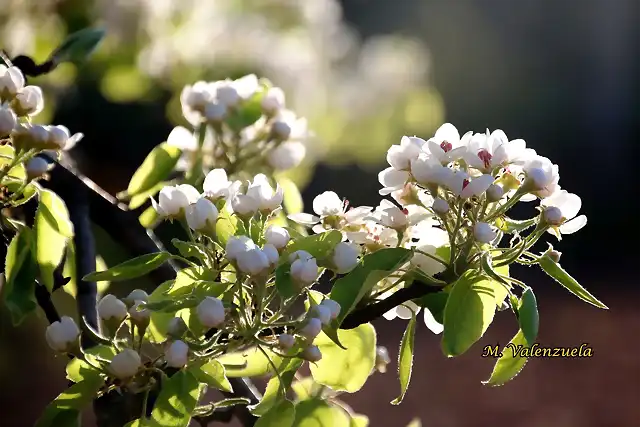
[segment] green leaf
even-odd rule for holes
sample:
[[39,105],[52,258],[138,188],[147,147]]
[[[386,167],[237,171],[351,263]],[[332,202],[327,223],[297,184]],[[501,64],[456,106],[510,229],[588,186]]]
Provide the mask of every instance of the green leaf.
[[154,270],[172,257],[171,253],[165,252],[158,252],[143,255],[132,259],[117,265],[104,271],[91,273],[85,276],[82,280],[89,281],[121,281],[136,278],[144,275]]
[[215,360],[212,360],[207,363],[200,366],[195,366],[188,369],[189,372],[192,373],[197,380],[208,385],[216,389],[228,392],[234,392],[231,385],[225,374],[225,369],[219,361]]
[[294,382],[291,387],[295,393],[298,401],[311,399],[319,390],[320,386],[316,383],[312,377],[307,377],[300,380]]
[[224,247],[231,236],[234,236],[237,229],[238,223],[237,217],[229,213],[227,209],[219,208],[219,215],[215,225],[216,231],[216,237],[221,246]]
[[16,326],[23,322],[25,317],[37,308],[37,303],[35,297],[35,292],[37,269],[37,265],[32,253],[33,239],[33,233],[31,229],[24,227],[13,238],[7,249],[7,254],[5,260],[5,280],[3,292],[4,301],[11,315],[12,323]]
[[180,149],[176,147],[168,145],[168,143],[164,142],[153,149],[147,156],[141,165],[132,177],[126,191],[129,196],[134,196],[150,190],[168,176],[174,168],[178,161],[182,153]]
[[75,419],[77,423],[77,419],[81,410],[92,402],[97,392],[104,384],[104,380],[100,377],[91,377],[73,385],[62,393],[53,401],[48,405],[39,420],[36,422],[35,427],[61,427],[74,426],[78,424],[70,424]]
[[368,427],[369,423],[369,419],[367,416],[360,414],[352,414],[351,417],[351,422],[350,427]]
[[534,344],[538,334],[539,324],[539,315],[537,305],[537,301],[532,289],[528,287],[522,294],[518,307],[518,319],[520,326],[520,328],[523,333],[527,343],[530,345]]
[[444,330],[442,340],[442,347],[444,354],[450,357],[461,355],[473,345],[485,332],[493,320],[496,309],[494,289],[489,280],[473,271],[467,271],[453,284],[444,312]]
[[300,402],[295,407],[295,419],[292,427],[350,427],[351,423],[351,418],[347,412],[338,406],[332,405],[325,401],[320,399],[313,399]]
[[336,230],[332,230],[321,233],[301,238],[294,241],[288,246],[284,252],[284,256],[288,257],[291,254],[299,250],[303,250],[307,252],[317,259],[322,259],[330,255],[336,245],[342,241],[342,233]]
[[512,379],[519,374],[524,367],[528,359],[518,354],[516,356],[518,346],[523,346],[519,348],[528,348],[529,346],[522,330],[519,330],[518,332],[510,342],[502,351],[501,356],[497,361],[490,377],[487,381],[483,381],[483,384],[494,386],[502,385]]
[[518,233],[523,231],[535,225],[537,221],[537,218],[526,220],[515,220],[507,217],[503,217],[496,220],[496,225],[498,229],[506,233],[511,234]]
[[262,87],[257,90],[250,98],[241,102],[238,109],[231,111],[230,115],[227,117],[226,122],[233,131],[237,132],[255,123],[262,115],[261,101],[266,93],[267,88],[263,83]]
[[364,296],[368,294],[377,283],[391,274],[395,271],[411,257],[411,251],[403,248],[385,248],[364,256],[360,264],[355,267],[351,272],[334,282],[330,296],[331,299],[339,303],[341,307],[341,311],[337,319],[332,323],[337,326],[341,325],[344,319],[357,305]]
[[34,224],[34,229],[36,233],[36,240],[35,244],[36,258],[40,271],[40,276],[44,284],[50,292],[53,290],[54,282],[53,273],[62,260],[64,255],[68,239],[73,237],[73,227],[69,219],[69,213],[62,199],[56,194],[49,190],[43,189],[40,193],[40,201],[35,215]]
[[178,239],[174,238],[171,242],[175,248],[179,251],[180,255],[186,258],[195,258],[203,262],[207,261],[209,257],[206,246],[196,243],[182,241]]
[[290,388],[295,376],[295,374],[302,364],[304,360],[294,357],[284,360],[281,365],[277,366],[279,375],[275,375],[269,380],[261,401],[250,408],[252,414],[259,416],[266,414],[269,410],[282,401],[286,399],[285,391]]
[[57,65],[63,62],[70,62],[78,65],[85,61],[88,56],[92,54],[106,34],[105,30],[97,28],[86,28],[70,34],[52,54],[49,60]]
[[292,297],[300,294],[300,290],[294,283],[291,277],[290,272],[290,263],[284,263],[277,267],[275,273],[275,283],[276,289],[282,298],[286,300]]
[[173,284],[168,291],[164,294],[173,298],[193,294],[199,287],[208,288],[206,292],[200,293],[201,297],[208,296],[213,296],[217,297],[223,293],[229,284],[215,281],[217,275],[215,271],[200,266],[185,268],[179,271]]
[[[11,205],[16,207],[21,205],[27,202],[37,194],[39,186],[35,182],[31,182],[22,189],[20,197],[11,203]],[[7,189],[12,193],[16,193],[22,187],[23,181],[11,181],[6,183]]]
[[[216,359],[225,366],[227,378],[252,377],[263,376],[273,371],[268,360],[260,350],[256,347],[252,347],[241,352],[233,352],[224,354]],[[280,360],[279,356],[267,349],[264,349],[277,366]]]
[[278,178],[278,182],[282,188],[284,195],[283,206],[287,213],[287,214],[291,214],[303,212],[303,200],[297,185],[292,181],[286,177]]
[[149,206],[138,218],[140,224],[145,228],[151,228],[156,222],[159,217],[157,212],[153,206]]
[[414,312],[403,335],[400,346],[398,364],[398,372],[401,389],[400,395],[390,403],[394,405],[399,405],[402,401],[408,388],[410,382],[412,371],[415,338],[416,316]]
[[[78,358],[73,358],[67,365],[66,369],[67,379],[77,383],[100,375],[100,372],[86,362]],[[103,345],[99,345],[84,350],[85,356],[95,365],[99,363],[98,358],[105,360],[111,360],[116,353],[116,350],[112,347]]]
[[155,403],[149,422],[150,426],[157,427],[185,427],[189,424],[192,412],[195,408],[201,393],[202,387],[199,382],[191,373],[184,371],[179,371],[167,380],[163,382],[161,391]]
[[337,346],[325,333],[321,333],[314,341],[322,353],[322,359],[314,364],[310,364],[311,373],[315,381],[331,388],[336,391],[344,391],[350,393],[354,393],[362,388],[375,366],[376,352],[376,334],[373,326],[368,323],[349,330],[338,330],[339,341],[347,348],[345,350]]
[[[170,184],[165,181],[161,181],[149,189],[133,196],[129,203],[129,209],[133,210],[138,208],[148,201],[150,198],[155,196],[161,189]],[[128,195],[125,191],[125,195],[129,196]]]
[[295,408],[293,403],[288,400],[283,400],[274,406],[256,421],[255,427],[291,427],[295,419]]
[[541,269],[568,290],[579,298],[599,308],[606,309],[609,308],[591,294],[583,287],[557,263],[546,253],[538,259]]
[[[26,171],[25,167],[23,163],[17,163],[8,171],[6,176],[2,181],[2,185],[6,185],[10,182],[16,182],[16,180],[20,183],[26,179]],[[0,148],[0,168],[8,167],[12,163],[15,156],[15,150],[13,146],[7,145],[2,145]]]
[[497,307],[500,307],[508,294],[508,290],[511,289],[511,284],[502,277],[501,276],[509,276],[509,266],[507,265],[499,267],[494,267],[491,255],[489,252],[485,252],[481,258],[481,266],[483,271],[488,277],[492,279],[490,282],[493,287]]

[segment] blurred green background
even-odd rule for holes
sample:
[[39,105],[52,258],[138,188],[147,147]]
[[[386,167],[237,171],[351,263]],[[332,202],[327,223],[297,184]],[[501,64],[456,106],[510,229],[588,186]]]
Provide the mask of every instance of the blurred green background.
[[[590,223],[585,230],[554,245],[564,253],[561,263],[612,309],[606,312],[587,306],[531,269],[516,272],[537,290],[542,319],[540,345],[578,346],[585,341],[594,347],[594,358],[586,360],[534,359],[514,382],[499,389],[486,389],[479,383],[489,375],[493,361],[480,359],[482,345],[508,342],[516,328],[508,314],[499,316],[484,341],[460,359],[446,360],[438,348],[438,337],[419,327],[413,383],[400,408],[388,404],[398,391],[393,367],[346,401],[371,418],[370,427],[404,427],[414,415],[422,418],[424,427],[486,426],[500,423],[526,427],[640,426],[640,363],[638,359],[640,323],[635,302],[640,295],[634,265],[638,258],[635,201],[639,182],[635,173],[640,135],[639,1],[635,0],[519,0],[392,0],[2,0],[0,10],[0,46],[14,56],[24,53],[42,62],[68,33],[91,25],[106,28],[107,37],[88,63],[80,68],[66,64],[51,74],[31,81],[46,90],[46,110],[36,118],[43,123],[60,123],[87,136],[71,153],[82,171],[113,194],[126,188],[129,178],[151,148],[164,140],[173,126],[185,123],[180,114],[179,93],[183,86],[200,79],[215,80],[253,72],[286,89],[288,106],[308,118],[317,135],[304,164],[292,172],[308,206],[318,192],[333,189],[356,205],[379,203],[377,172],[383,168],[386,149],[407,134],[428,138],[443,121],[451,121],[462,131],[501,128],[513,139],[519,138],[560,165],[563,187],[580,195]],[[53,356],[43,340],[44,319],[36,316],[14,330],[6,314],[0,315],[0,426],[31,427],[45,405],[64,388],[64,361]],[[404,321],[376,321],[380,341],[395,359]],[[109,245],[102,253],[110,264],[127,254]],[[149,284],[141,282],[111,288],[118,295]],[[70,308],[70,297],[57,294],[56,303],[65,310]]]

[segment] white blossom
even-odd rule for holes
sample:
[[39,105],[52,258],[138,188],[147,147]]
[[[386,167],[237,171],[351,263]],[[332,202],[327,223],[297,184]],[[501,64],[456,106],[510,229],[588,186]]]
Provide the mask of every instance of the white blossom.
[[307,119],[302,117],[297,117],[293,111],[285,109],[281,109],[275,117],[274,117],[271,130],[273,136],[280,141],[303,141],[308,138],[309,134]]
[[147,302],[149,298],[149,295],[144,290],[140,289],[136,289],[132,291],[131,291],[127,297],[124,300],[127,304],[132,305],[136,302],[139,301]]
[[406,184],[410,176],[409,172],[404,170],[398,170],[392,167],[390,167],[385,169],[378,174],[378,179],[383,188],[379,190],[379,195],[387,195],[391,193],[402,189]]
[[213,230],[218,216],[218,211],[214,204],[209,200],[205,198],[200,198],[195,203],[190,205],[186,210],[186,219],[189,227],[195,231]]
[[134,376],[142,366],[142,362],[140,356],[136,351],[127,348],[114,356],[109,365],[109,371],[119,379],[124,380]]
[[580,210],[582,203],[580,197],[565,190],[559,190],[541,201],[541,205],[543,209],[543,216],[548,223],[554,226],[558,226],[558,231],[562,234],[571,234],[576,232],[583,228],[587,222],[587,217],[584,215],[576,216]]
[[215,99],[217,102],[230,108],[237,106],[239,102],[252,96],[259,89],[259,83],[256,74],[250,74],[235,80],[227,79],[211,83],[211,90],[215,95]]
[[325,299],[319,304],[328,308],[330,312],[330,317],[333,321],[337,318],[341,311],[341,307],[339,303],[331,299]]
[[69,350],[76,342],[80,335],[80,331],[74,320],[68,316],[63,316],[59,321],[55,321],[47,327],[45,335],[48,344],[54,351],[63,352]]
[[424,185],[434,184],[437,185],[444,185],[452,170],[442,165],[438,159],[432,156],[429,156],[423,153],[416,159],[412,160],[411,165],[411,174],[419,184]]
[[174,340],[169,346],[165,353],[165,359],[169,367],[180,369],[186,365],[188,361],[189,348],[187,344],[180,340]]
[[257,213],[259,206],[259,201],[248,195],[242,194],[236,194],[231,200],[231,205],[234,212],[238,215],[244,217],[251,217]]
[[400,145],[392,145],[389,149],[386,157],[387,161],[392,168],[398,171],[406,171],[410,169],[411,161],[417,158],[421,151],[421,150],[425,143],[423,139],[415,137],[402,136]]
[[287,350],[291,348],[292,348],[295,343],[295,338],[293,335],[287,334],[280,334],[278,338],[278,343],[281,348]]
[[16,112],[19,116],[34,116],[40,113],[44,107],[44,97],[41,88],[37,86],[30,85],[23,88],[15,97],[13,105]]
[[449,205],[446,200],[443,199],[438,197],[434,201],[432,205],[432,208],[435,213],[442,215],[446,214],[449,210],[450,209]]
[[225,313],[224,306],[221,300],[217,298],[207,296],[204,300],[199,303],[196,309],[197,316],[204,327],[213,328],[217,327],[223,323],[225,319]]
[[442,333],[445,327],[435,319],[433,315],[429,309],[425,308],[423,313],[424,317],[424,322],[428,329],[432,331],[435,335]]
[[282,249],[287,246],[290,239],[289,232],[285,228],[275,225],[271,225],[265,230],[264,235],[266,243],[272,245],[278,249]]
[[300,285],[305,286],[312,284],[317,278],[319,273],[319,269],[315,258],[299,258],[292,262],[290,270],[290,274],[294,281],[299,283]]
[[298,166],[302,161],[306,154],[306,147],[301,141],[285,141],[276,146],[267,153],[267,161],[270,166],[277,170],[283,171],[291,169]]
[[532,154],[532,150],[527,150],[525,141],[520,139],[509,141],[505,133],[501,130],[496,130],[491,133],[487,129],[487,133],[478,133],[465,135],[467,150],[462,158],[472,167],[489,174],[495,168],[499,166],[506,166],[512,163],[520,164],[526,161]]
[[262,251],[266,256],[268,260],[270,265],[273,266],[277,265],[277,264],[279,260],[279,254],[278,250],[274,245],[266,243],[263,247]]
[[419,269],[426,275],[431,276],[444,271],[446,266],[424,253],[434,256],[439,259],[442,259],[437,254],[437,249],[449,244],[449,236],[447,232],[437,227],[426,227],[420,230],[420,236],[418,241],[414,246],[420,252],[416,252],[410,261],[411,265]]
[[229,261],[233,261],[237,260],[238,256],[242,253],[246,252],[257,247],[253,241],[253,240],[246,236],[231,236],[228,240],[225,247],[225,253],[226,257]]
[[[371,211],[373,207],[364,206],[348,209],[348,202],[341,200],[335,192],[327,191],[315,197],[313,201],[313,210],[318,216],[305,213],[292,214],[287,217],[297,223],[309,226],[314,226],[313,231],[317,233],[325,231],[324,223],[327,222],[330,228],[340,228],[352,225],[361,225],[365,223],[365,218]],[[317,224],[323,221],[323,225]]]
[[264,174],[259,174],[254,177],[253,181],[249,186],[246,193],[247,196],[251,197],[258,202],[258,208],[260,211],[269,213],[274,211],[280,207],[283,201],[284,196],[283,189],[277,183],[275,191]]
[[97,306],[97,310],[100,317],[105,320],[115,319],[116,321],[120,321],[124,319],[127,315],[127,308],[124,302],[119,299],[112,294],[108,294],[102,298],[99,302]]
[[203,183],[203,196],[214,202],[219,199],[225,198],[225,199],[230,197],[234,186],[234,182],[229,181],[225,170],[221,168],[217,168],[208,172]]
[[267,91],[261,101],[261,107],[264,113],[269,115],[273,115],[285,107],[285,95],[282,89],[278,87],[270,87]]
[[184,213],[184,212],[189,205],[196,202],[200,198],[200,194],[198,192],[193,186],[186,184],[182,184],[177,186],[166,186],[160,191],[157,204],[152,198],[153,206],[160,217],[175,217]]
[[138,300],[132,306],[129,310],[129,314],[135,323],[139,325],[148,325],[150,318],[151,314],[150,310],[144,308],[146,303],[144,301]]
[[[463,199],[467,199],[473,196],[479,196],[485,192],[492,184],[495,180],[495,178],[487,173],[474,178],[468,179],[464,178],[463,172],[451,174],[449,189],[455,194],[459,196]],[[459,187],[460,178],[462,178],[462,185]]]
[[49,169],[49,165],[48,161],[43,158],[38,156],[32,158],[26,163],[25,167],[27,175],[30,179],[33,179],[41,176],[46,173]]
[[489,243],[493,241],[497,237],[497,233],[494,227],[487,223],[483,222],[479,222],[474,225],[473,233],[474,231],[474,236],[476,240],[482,243]]
[[[396,318],[407,320],[412,317],[412,313],[416,313],[416,314],[420,311],[421,307],[416,304],[412,301],[407,301],[400,305],[395,307],[383,314],[383,317],[388,320],[392,320]],[[393,294],[393,292],[387,292],[381,296],[383,297],[387,297]]]
[[428,152],[434,157],[443,165],[445,165],[462,157],[468,148],[461,143],[460,135],[456,127],[448,122],[439,127],[434,136],[428,140],[423,150]]
[[183,115],[188,122],[195,126],[199,124],[202,119],[202,115],[207,104],[213,100],[214,93],[212,93],[210,85],[204,81],[199,81],[191,85],[186,85],[182,90],[180,98]]
[[75,146],[77,142],[81,140],[85,136],[81,133],[77,133],[71,136],[69,129],[61,124],[56,126],[49,126],[45,127],[48,133],[48,142],[54,146],[58,149],[67,151],[71,149]]
[[270,265],[270,261],[266,254],[258,247],[242,252],[238,255],[236,260],[239,268],[243,273],[250,275],[258,275],[264,272]]
[[360,254],[360,248],[355,244],[347,242],[340,242],[335,247],[331,256],[331,262],[333,265],[336,272],[340,274],[345,274],[352,270],[358,263],[358,258]]
[[204,117],[208,122],[213,123],[218,123],[223,121],[227,116],[228,112],[228,108],[225,104],[217,102],[210,102],[205,105],[204,112]]
[[14,111],[3,103],[0,107],[0,138],[4,138],[10,134],[16,126],[17,122],[17,117]]
[[23,89],[25,82],[22,72],[15,66],[7,67],[4,65],[0,65],[0,95],[4,98],[12,98]]
[[322,329],[322,325],[321,320],[315,317],[312,317],[308,319],[303,327],[299,329],[298,333],[302,336],[306,338],[311,341],[315,339]]
[[537,156],[524,163],[523,170],[526,176],[525,185],[529,188],[531,188],[531,193],[541,198],[545,198],[550,196],[555,192],[558,187],[559,177],[559,170],[558,166],[553,164],[547,157]]

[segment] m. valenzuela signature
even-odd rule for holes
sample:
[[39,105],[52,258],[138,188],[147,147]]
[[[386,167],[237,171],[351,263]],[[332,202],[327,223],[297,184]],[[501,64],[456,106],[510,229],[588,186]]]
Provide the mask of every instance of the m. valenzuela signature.
[[577,347],[542,347],[535,343],[530,347],[508,343],[501,352],[499,345],[490,346],[490,345],[484,347],[482,357],[492,357],[497,358],[502,357],[504,353],[508,351],[507,355],[514,358],[519,357],[554,358],[553,357],[575,358],[584,357],[592,357],[594,352],[588,343],[584,343]]

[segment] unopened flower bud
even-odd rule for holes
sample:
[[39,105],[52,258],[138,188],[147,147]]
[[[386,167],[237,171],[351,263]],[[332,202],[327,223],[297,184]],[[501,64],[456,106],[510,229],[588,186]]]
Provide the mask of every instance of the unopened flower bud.
[[223,104],[210,102],[206,104],[204,111],[204,115],[207,121],[213,123],[218,123],[222,122],[225,118],[227,114],[227,107]]
[[131,291],[129,295],[124,299],[124,301],[128,306],[132,306],[138,301],[148,302],[149,296],[144,290],[138,289],[134,289],[136,290]]
[[208,328],[214,328],[222,324],[225,319],[225,312],[223,303],[220,299],[212,297],[206,297],[197,307],[196,312],[201,323]]
[[437,214],[443,215],[447,213],[450,209],[449,205],[446,200],[445,200],[441,198],[435,198],[432,207],[433,211]]
[[48,130],[44,127],[40,125],[34,125],[27,128],[28,135],[30,139],[30,146],[38,148],[51,148],[48,143],[50,136]]
[[60,321],[56,321],[47,327],[45,335],[48,345],[54,350],[60,352],[67,352],[73,349],[77,344],[78,339],[80,335],[80,331],[74,320],[68,316],[63,316]]
[[0,138],[4,138],[8,136],[12,131],[15,127],[17,123],[17,119],[16,115],[11,108],[4,105],[0,105]]
[[504,191],[502,187],[496,184],[491,184],[493,185],[490,185],[486,192],[486,196],[488,201],[492,203],[501,200],[502,196],[504,195]]
[[275,121],[272,125],[272,133],[274,137],[282,141],[287,140],[291,133],[291,128],[287,122],[281,121]]
[[315,258],[303,259],[299,258],[294,261],[291,265],[290,272],[292,279],[302,286],[306,286],[311,284],[317,279],[319,270],[317,263]]
[[474,236],[476,240],[482,243],[488,243],[492,241],[497,237],[497,233],[490,224],[482,222],[478,222],[474,227]]
[[381,373],[385,373],[387,365],[390,363],[390,358],[386,347],[378,346],[376,350],[375,368]]
[[250,275],[258,275],[264,272],[269,267],[270,263],[266,254],[259,248],[255,248],[239,254],[236,261],[237,261],[238,267],[243,273]]
[[129,314],[133,322],[138,328],[145,329],[149,325],[150,321],[151,311],[143,307],[147,304],[143,301],[137,300],[129,310]]
[[297,332],[302,336],[306,338],[312,342],[322,330],[322,323],[319,318],[314,317],[310,317],[307,321],[305,325]]
[[279,347],[285,350],[292,348],[295,343],[295,337],[289,334],[281,334],[278,338]]
[[51,148],[63,150],[66,147],[70,137],[70,132],[65,126],[59,125],[57,126],[50,126],[47,128],[49,135],[48,141]]
[[232,208],[234,212],[239,216],[245,218],[249,218],[255,215],[258,210],[259,206],[258,201],[251,197],[246,195],[239,194],[232,198],[231,203]]
[[277,249],[274,245],[270,244],[265,244],[262,250],[265,255],[266,255],[270,265],[273,266],[277,265],[279,260],[279,253]]
[[99,316],[104,320],[109,320],[122,321],[127,315],[127,308],[124,302],[123,302],[110,293],[101,299],[98,304],[97,309]]
[[544,209],[543,213],[543,217],[546,222],[551,225],[556,226],[561,224],[563,220],[563,216],[562,212],[560,208],[553,206],[551,206]]
[[186,324],[182,318],[178,317],[175,317],[170,320],[168,324],[167,331],[168,336],[172,338],[177,339],[181,338],[187,330],[188,328]]
[[212,202],[205,198],[199,198],[197,202],[189,206],[186,210],[186,219],[189,227],[194,230],[203,232],[207,231],[212,232],[215,230],[215,223],[218,217],[218,211],[216,207]]
[[133,377],[138,371],[142,365],[142,362],[139,354],[135,351],[131,349],[126,349],[114,356],[109,365],[109,370],[116,378],[123,380]]
[[267,244],[273,245],[276,249],[283,249],[288,243],[290,239],[289,232],[284,228],[279,226],[271,225],[265,231],[264,236]]
[[27,162],[25,167],[27,175],[29,179],[34,179],[39,177],[43,175],[47,172],[49,167],[49,163],[44,158],[40,157],[34,157]]
[[311,316],[319,319],[324,326],[328,325],[331,321],[331,309],[327,306],[317,305],[312,308],[310,312]]
[[22,72],[16,67],[7,67],[4,65],[0,65],[0,96],[4,99],[11,99],[23,89],[25,82]]
[[160,216],[165,217],[178,217],[183,215],[188,206],[192,203],[196,203],[200,196],[199,193],[193,186],[186,184],[182,184],[177,186],[167,186],[161,189],[159,194],[157,204],[152,198],[152,204]]
[[237,90],[233,85],[232,81],[227,82],[220,82],[217,88],[216,93],[216,99],[222,104],[229,107],[233,107],[237,105],[241,98]]
[[286,141],[273,148],[267,155],[267,161],[271,167],[277,170],[287,170],[298,166],[304,158],[306,154],[306,148],[304,144],[298,141]]
[[562,253],[558,251],[554,250],[551,250],[547,252],[547,254],[551,260],[555,262],[555,263],[559,263]]
[[314,345],[312,345],[304,349],[301,356],[306,360],[313,363],[313,362],[317,362],[321,360],[322,359],[322,355],[318,347]]
[[278,87],[273,87],[268,89],[261,102],[261,106],[262,110],[265,114],[270,116],[274,115],[281,109],[285,107],[285,95],[282,89]]
[[336,272],[340,274],[345,274],[352,270],[358,263],[358,256],[361,254],[358,246],[352,243],[346,242],[340,242],[335,247],[331,257],[331,262],[333,265]]
[[225,252],[226,258],[230,261],[236,261],[240,254],[248,251],[257,247],[253,241],[253,240],[246,236],[231,236],[228,240],[225,248]]
[[189,348],[186,343],[180,340],[176,340],[171,343],[165,353],[165,358],[168,367],[180,369],[186,365],[188,361]]
[[327,307],[330,311],[330,316],[332,320],[335,320],[340,313],[341,309],[341,307],[339,303],[333,300],[329,299],[326,299],[322,301],[320,305],[323,306]]
[[44,99],[42,91],[40,87],[31,85],[23,88],[16,96],[12,104],[15,111],[18,116],[34,116],[41,112],[44,107]]

